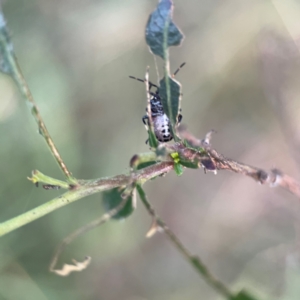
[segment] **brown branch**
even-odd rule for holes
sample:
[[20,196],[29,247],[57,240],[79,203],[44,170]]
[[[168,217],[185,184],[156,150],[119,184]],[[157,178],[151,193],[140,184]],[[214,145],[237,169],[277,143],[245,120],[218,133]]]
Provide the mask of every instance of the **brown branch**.
[[[179,163],[183,160],[189,163],[193,163],[195,168],[203,167],[204,170],[216,172],[218,170],[229,170],[233,172],[251,177],[256,181],[262,184],[266,184],[272,187],[278,186],[288,191],[300,199],[300,182],[276,169],[274,169],[268,172],[260,168],[253,167],[227,158],[220,154],[210,146],[208,136],[203,140],[199,140],[186,131],[181,130],[180,136],[188,141],[191,147],[187,147],[182,142],[171,145],[163,144],[161,146],[166,148],[167,153],[177,152],[179,156]],[[0,236],[10,232],[43,216],[59,208],[84,197],[99,192],[121,186],[127,186],[134,182],[138,182],[142,184],[155,177],[170,172],[174,167],[174,162],[171,156],[167,155],[161,159],[166,160],[140,170],[136,170],[129,174],[118,175],[110,178],[102,178],[94,180],[78,180],[76,185],[70,186],[70,191],[52,200],[14,218],[0,224]],[[42,181],[47,184],[49,182]]]
[[205,154],[196,151],[192,149],[187,148],[182,144],[176,144],[171,148],[177,151],[187,160],[199,161],[199,165],[205,166],[209,165],[211,171],[218,170],[227,170],[250,177],[261,184],[265,184],[271,187],[276,187],[278,186],[288,191],[300,199],[300,183],[299,181],[277,169],[273,169],[268,171],[242,163],[236,161],[228,158],[219,153],[208,143],[209,139],[206,138],[203,140],[198,139],[182,128],[180,132],[181,137],[189,142],[189,144],[196,148],[200,147],[205,150]]

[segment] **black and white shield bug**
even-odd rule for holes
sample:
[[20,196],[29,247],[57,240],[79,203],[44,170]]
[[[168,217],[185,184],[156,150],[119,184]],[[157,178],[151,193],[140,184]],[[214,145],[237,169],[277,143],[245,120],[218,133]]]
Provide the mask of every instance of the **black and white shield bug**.
[[[149,92],[151,97],[150,100],[150,108],[151,112],[146,109],[147,113],[142,119],[144,124],[148,126],[149,124],[149,119],[148,115],[151,113],[151,117],[155,134],[158,141],[163,142],[167,142],[172,140],[173,138],[170,127],[170,121],[167,115],[165,114],[159,93],[159,87],[155,84],[149,81]],[[178,113],[176,125],[179,125],[182,119],[182,115]],[[172,76],[173,78],[185,64],[184,62],[174,73]],[[145,80],[131,76],[128,76],[132,79],[139,80],[137,81],[145,82]],[[156,88],[156,92],[151,92],[152,87]]]

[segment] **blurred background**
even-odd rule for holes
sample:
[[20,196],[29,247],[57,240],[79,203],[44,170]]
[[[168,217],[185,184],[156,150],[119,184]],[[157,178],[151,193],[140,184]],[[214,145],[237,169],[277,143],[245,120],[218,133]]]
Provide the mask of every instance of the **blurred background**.
[[[46,124],[63,158],[76,178],[89,179],[129,172],[129,160],[134,154],[149,151],[145,142],[147,135],[141,120],[146,104],[144,84],[128,79],[129,75],[144,77],[146,66],[150,65],[150,80],[157,82],[154,60],[145,43],[144,27],[157,2],[147,0],[62,0],[58,1],[38,0],[24,1],[3,1],[3,8],[19,62]],[[174,71],[183,61],[188,63],[177,76],[183,87],[182,113],[184,125],[200,139],[212,128],[217,131],[212,140],[213,147],[226,156],[267,170],[276,167],[300,180],[300,103],[299,99],[300,53],[300,3],[295,0],[251,0],[192,0],[185,2],[175,0],[174,20],[186,35],[182,46],[171,49],[171,67]],[[150,239],[144,238],[152,220],[138,200],[138,208],[131,217],[122,222],[112,221],[80,238],[67,247],[59,262],[59,267],[73,259],[82,260],[86,254],[92,256],[92,262],[86,271],[62,278],[48,272],[48,267],[55,248],[66,235],[104,213],[100,194],[96,194],[54,212],[1,238],[0,247],[0,298],[10,300],[78,299],[133,300],[222,299],[196,273],[162,234],[157,234]],[[249,178],[227,172],[203,174],[203,170],[187,170],[181,178],[172,173],[146,184],[145,189],[157,212],[191,252],[201,257],[216,277],[236,291],[244,287],[261,299],[300,300],[300,200],[283,190],[261,186]],[[0,222],[7,220],[58,196],[61,191],[48,191],[36,187],[26,179],[34,168],[57,179],[63,177],[41,136],[27,106],[9,77],[0,74],[0,100]],[[162,60],[156,59],[161,74]]]

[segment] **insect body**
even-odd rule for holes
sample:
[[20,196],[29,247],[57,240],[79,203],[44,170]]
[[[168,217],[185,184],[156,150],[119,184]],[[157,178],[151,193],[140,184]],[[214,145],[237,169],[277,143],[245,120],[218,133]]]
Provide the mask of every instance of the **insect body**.
[[[159,94],[158,89],[157,89],[156,93],[152,93],[151,96],[150,101],[151,117],[155,134],[158,141],[163,142],[167,142],[172,140],[173,138],[170,127],[170,121],[168,117],[164,112],[163,107]],[[144,124],[149,126],[148,121],[149,123],[149,118],[148,116],[149,112],[147,112],[148,114],[144,116],[142,120],[143,120]],[[179,116],[178,114],[178,120],[177,124],[179,124],[182,119],[181,113]]]
[[[168,117],[165,113],[163,107],[159,93],[159,87],[151,82],[149,82],[149,89],[151,90],[152,86],[156,88],[156,92],[154,93],[150,91],[151,98],[150,99],[150,113],[146,108],[147,114],[142,119],[144,124],[149,126],[149,119],[148,115],[151,114],[152,123],[153,123],[154,132],[158,141],[163,142],[167,142],[172,140],[173,138],[171,131],[170,125],[170,121]],[[177,117],[177,125],[179,125],[182,119],[182,115],[180,113]],[[179,70],[183,67],[185,63],[183,63],[176,71],[173,75],[173,78],[177,74]],[[145,80],[131,76],[128,77],[135,79],[142,82],[145,82]]]

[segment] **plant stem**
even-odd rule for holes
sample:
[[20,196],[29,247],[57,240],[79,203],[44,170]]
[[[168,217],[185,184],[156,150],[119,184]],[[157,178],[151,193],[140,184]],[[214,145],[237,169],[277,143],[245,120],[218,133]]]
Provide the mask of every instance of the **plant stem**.
[[102,216],[79,228],[64,238],[55,251],[49,267],[50,272],[56,272],[55,267],[59,258],[66,247],[68,245],[74,240],[78,238],[80,236],[97,227],[102,225],[108,221],[122,210],[126,204],[128,200],[126,196],[119,204],[119,205],[114,208],[106,213]]
[[32,173],[32,178],[28,177],[28,180],[32,181],[34,184],[43,183],[47,184],[48,185],[58,186],[60,188],[68,189],[72,188],[72,184],[71,186],[66,182],[53,178],[42,173],[37,170],[34,170]]
[[93,194],[101,190],[105,190],[111,188],[111,186],[107,186],[103,185],[102,189],[96,188],[86,188],[75,190],[69,191],[31,210],[7,221],[0,223],[0,237],[31,222],[46,215],[55,210],[73,202],[82,198],[85,196]]
[[181,253],[197,272],[202,277],[203,277],[208,284],[218,292],[228,299],[232,299],[236,296],[221,282],[215,278],[201,260],[200,258],[193,255],[188,250],[177,237],[167,226],[163,220],[157,215],[154,209],[151,205],[147,199],[146,195],[140,185],[137,185],[137,190],[139,194],[141,200],[145,207],[149,213],[154,219],[157,225],[162,228],[164,232],[167,236],[171,242],[177,249]]
[[[169,24],[171,19],[170,15],[166,20],[164,25],[163,38],[163,46],[164,66],[164,75],[166,87],[166,91],[167,101],[168,107],[171,108],[172,107],[171,98],[170,83],[169,79],[170,73],[170,68],[169,55],[168,42]],[[170,114],[169,118],[172,125],[170,129],[173,136],[175,139],[175,133],[173,129],[175,125],[174,123],[173,125],[173,113],[172,109],[169,109],[169,114]]]
[[2,62],[1,66],[1,70],[6,73],[10,75],[14,80],[17,86],[25,100],[31,105],[31,111],[38,125],[39,132],[44,138],[51,152],[58,164],[60,168],[67,178],[68,182],[75,184],[76,182],[75,178],[74,178],[61,157],[51,137],[41,116],[38,108],[34,100],[30,90],[28,86],[22,73],[16,57],[13,50],[13,46],[11,41],[3,14],[0,9],[0,49]]
[[[50,213],[55,210],[87,196],[117,187],[122,186],[127,186],[133,182],[143,183],[162,174],[167,173],[173,169],[173,162],[161,162],[138,171],[128,174],[118,175],[113,177],[96,179],[97,180],[79,180],[77,185],[67,192],[33,209],[18,216],[1,223],[0,224],[0,237],[31,222]],[[44,179],[48,177],[42,174]],[[44,183],[49,183],[46,179]]]

